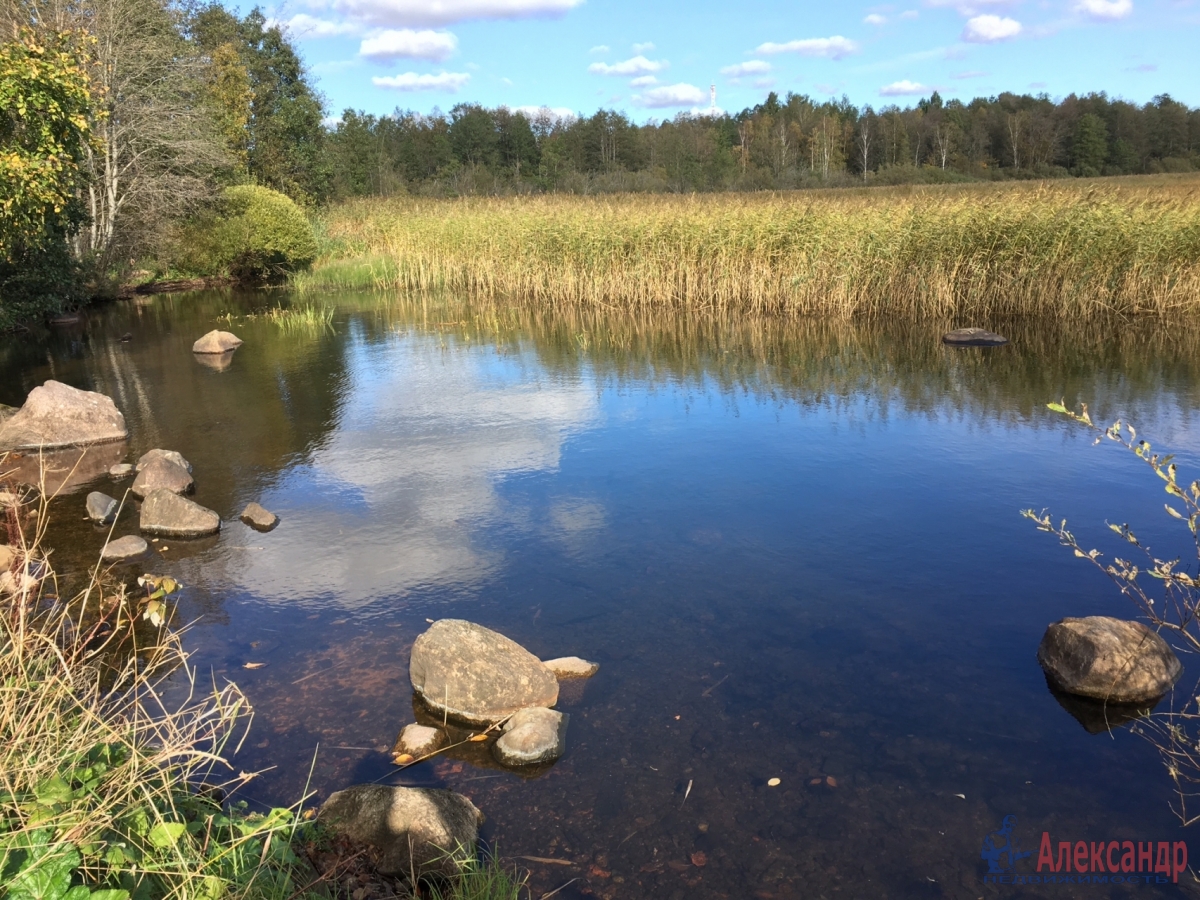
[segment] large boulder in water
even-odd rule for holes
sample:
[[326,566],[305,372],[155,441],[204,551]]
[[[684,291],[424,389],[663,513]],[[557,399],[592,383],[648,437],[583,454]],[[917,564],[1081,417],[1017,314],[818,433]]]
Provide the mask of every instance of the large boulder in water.
[[0,425],[0,451],[67,448],[125,440],[128,433],[124,418],[110,398],[98,393],[80,390],[53,380],[49,380],[30,392],[23,406]]
[[505,723],[504,732],[492,748],[494,756],[504,765],[513,766],[533,765],[556,761],[565,751],[565,738],[569,715],[554,710],[542,708],[528,708],[518,711]]
[[1182,671],[1182,664],[1167,643],[1156,633],[1141,623],[1101,616],[1065,618],[1049,625],[1038,649],[1037,658],[1051,683],[1064,692],[1116,703],[1139,703],[1160,698],[1170,689]]
[[465,797],[447,789],[419,788],[364,784],[333,793],[319,811],[318,822],[355,842],[369,845],[380,853],[375,866],[381,874],[392,875],[415,873],[419,876],[437,873],[450,877],[458,874],[462,864],[474,858],[481,812]]
[[213,330],[196,341],[193,346],[193,354],[224,354],[234,350],[242,345],[243,341],[234,334],[218,330]]
[[487,725],[500,721],[521,709],[529,707],[552,707],[558,700],[558,682],[553,673],[534,655],[510,639],[482,626],[462,620],[444,619],[436,622],[416,639],[411,652],[410,675],[413,687],[427,705],[437,712],[472,725]]
[[140,499],[145,497],[157,490],[166,490],[176,494],[190,493],[194,487],[194,481],[187,469],[164,457],[155,457],[139,467],[139,471],[130,489],[132,493]]
[[196,537],[217,533],[220,529],[220,518],[218,514],[166,489],[158,489],[149,494],[142,504],[140,515],[140,527],[143,532],[156,535],[176,537]]
[[192,465],[177,451],[155,448],[144,453],[138,460],[135,467],[137,472],[141,472],[147,465],[157,459],[164,459],[174,463],[184,469],[190,474],[193,470]]

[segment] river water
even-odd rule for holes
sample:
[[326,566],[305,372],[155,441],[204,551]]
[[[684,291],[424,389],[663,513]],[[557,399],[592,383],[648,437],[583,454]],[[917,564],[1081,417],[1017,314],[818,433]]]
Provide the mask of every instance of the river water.
[[[1163,512],[1160,483],[1135,457],[1045,410],[1047,400],[1087,401],[1100,419],[1123,417],[1173,453],[1190,481],[1200,462],[1200,366],[1195,329],[1151,323],[1074,327],[1055,322],[1010,322],[1007,348],[953,350],[937,341],[943,327],[556,314],[358,295],[321,297],[337,309],[331,328],[285,328],[254,313],[289,296],[198,293],[109,304],[72,329],[0,339],[0,403],[16,405],[48,377],[112,395],[131,427],[127,461],[156,446],[179,450],[194,464],[198,500],[224,517],[220,538],[160,542],[147,569],[177,576],[193,661],[204,676],[238,681],[257,713],[234,767],[266,770],[244,790],[254,804],[285,804],[362,781],[447,786],[468,795],[486,814],[485,838],[530,871],[535,898],[575,878],[558,898],[850,897],[1125,896],[1129,887],[1067,884],[1024,889],[984,884],[983,838],[1015,815],[1021,874],[1034,872],[1042,832],[1064,841],[1200,841],[1171,812],[1175,796],[1155,748],[1128,728],[1092,735],[1051,695],[1034,656],[1045,625],[1065,615],[1135,614],[1109,583],[1018,515],[1027,506],[1068,518],[1084,544],[1115,550],[1104,522],[1130,522],[1161,553],[1188,552]],[[560,707],[571,714],[566,757],[535,777],[496,769],[478,747],[396,772],[386,751],[415,713],[406,667],[412,640],[436,617],[467,618],[503,632],[541,656],[579,655],[602,664],[595,679],[565,686]],[[85,492],[128,487],[103,475],[58,497],[51,536],[59,569],[83,569],[105,538],[81,518]],[[189,345],[212,327],[230,328],[247,341],[223,371],[196,362]],[[259,535],[236,518],[253,499],[282,517],[276,531]],[[1197,894],[1190,873],[1177,885],[1141,886],[1141,893]],[[1195,661],[1185,658],[1184,695],[1196,681]],[[136,533],[136,516],[127,511],[116,534]]]

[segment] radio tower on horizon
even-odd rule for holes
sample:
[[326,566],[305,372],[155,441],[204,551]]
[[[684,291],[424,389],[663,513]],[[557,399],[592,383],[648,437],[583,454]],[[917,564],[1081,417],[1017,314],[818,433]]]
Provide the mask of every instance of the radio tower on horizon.
[[716,98],[716,89],[715,84],[710,84],[710,116],[715,117],[717,113]]

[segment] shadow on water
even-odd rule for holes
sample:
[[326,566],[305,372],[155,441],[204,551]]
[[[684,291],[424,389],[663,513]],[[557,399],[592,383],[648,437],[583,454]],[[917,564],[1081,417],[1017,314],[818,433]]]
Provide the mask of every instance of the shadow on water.
[[[1065,615],[1132,613],[1101,577],[1076,565],[1016,514],[1047,505],[1102,542],[1105,519],[1147,523],[1138,533],[1167,553],[1160,496],[1132,463],[1044,412],[1047,400],[1087,401],[1101,418],[1125,417],[1180,455],[1181,470],[1200,463],[1198,327],[1157,323],[986,323],[1014,339],[1006,348],[953,350],[937,340],[948,325],[636,318],[358,295],[317,298],[338,308],[332,328],[285,329],[255,312],[291,297],[210,293],[145,299],[103,307],[74,329],[0,342],[0,404],[16,405],[47,377],[112,395],[130,423],[127,461],[157,445],[181,451],[195,466],[197,501],[222,514],[223,534],[206,542],[159,540],[147,568],[177,576],[195,661],[217,679],[236,679],[255,703],[258,718],[235,767],[267,769],[247,792],[256,803],[291,802],[311,783],[319,798],[354,781],[439,785],[465,792],[488,816],[484,836],[531,869],[536,896],[577,878],[559,897],[978,897],[984,890],[981,844],[1009,815],[1026,850],[1046,831],[1058,840],[1177,840],[1168,781],[1151,746],[1122,728],[1093,735],[1094,715],[1050,694],[1033,654],[1046,624]],[[596,678],[564,686],[559,706],[571,714],[567,756],[545,771],[515,774],[495,767],[486,746],[469,745],[399,772],[387,753],[402,726],[418,719],[407,674],[409,648],[428,620],[448,614],[499,629],[543,657],[576,654],[602,663]],[[82,520],[83,493],[98,488],[119,497],[129,484],[96,471],[57,499],[52,537],[59,569],[90,565],[105,535]],[[215,369],[193,360],[190,343],[214,326],[233,330],[247,343]],[[236,520],[251,499],[282,516],[279,529],[260,535]],[[132,501],[115,534],[137,531]],[[1062,884],[1060,896],[1092,896],[1088,888]]]

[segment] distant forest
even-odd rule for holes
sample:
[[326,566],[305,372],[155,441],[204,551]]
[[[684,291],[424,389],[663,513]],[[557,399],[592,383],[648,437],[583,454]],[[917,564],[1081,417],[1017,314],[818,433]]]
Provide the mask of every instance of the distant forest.
[[562,118],[547,110],[532,114],[465,103],[428,116],[400,110],[383,117],[347,109],[327,137],[329,199],[408,192],[436,195],[537,192],[694,191],[785,189],[800,187],[1137,174],[1200,171],[1200,109],[1192,109],[1164,94],[1141,106],[1100,93],[1054,101],[1048,97],[1002,93],[997,97],[945,102],[936,92],[912,107],[856,108],[849,100],[818,102],[805,95],[771,93],[763,103],[735,114],[715,116],[682,114],[670,120],[639,125],[618,111],[602,110],[586,118]]

